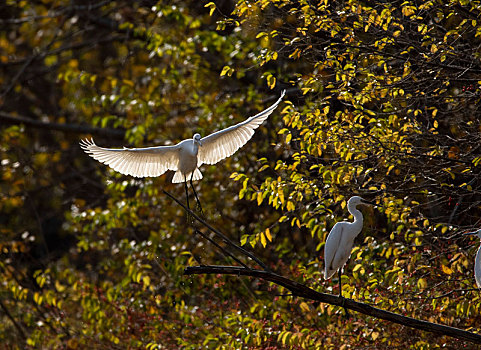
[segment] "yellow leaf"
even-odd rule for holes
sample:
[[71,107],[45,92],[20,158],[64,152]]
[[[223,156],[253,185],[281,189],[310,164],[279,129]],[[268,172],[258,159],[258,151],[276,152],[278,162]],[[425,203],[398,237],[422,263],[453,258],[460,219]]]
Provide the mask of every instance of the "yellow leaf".
[[378,332],[372,332],[371,336],[373,341],[374,340],[375,340],[379,337],[380,333]]
[[361,268],[362,266],[362,264],[357,264],[353,269],[352,271],[355,272]]
[[273,89],[275,87],[276,83],[276,78],[274,76],[270,75],[267,78],[267,82],[269,87],[271,88],[269,89]]
[[286,207],[288,211],[293,211],[295,208],[295,206],[293,202],[291,201],[287,201],[287,203]]
[[56,279],[55,284],[56,290],[59,292],[63,292],[66,288],[65,286],[61,285],[59,281],[57,280]]
[[305,302],[301,302],[300,305],[301,310],[305,312],[309,312],[310,310],[309,305]]
[[394,167],[394,165],[390,165],[386,173],[386,175],[388,175]]
[[258,192],[257,195],[257,202],[258,206],[260,206],[263,200],[262,193],[263,192]]
[[424,278],[420,278],[417,283],[418,288],[421,289],[425,289],[427,287],[427,283],[425,279]]
[[146,287],[150,285],[151,280],[149,276],[143,276],[142,279],[143,283]]
[[39,305],[41,305],[43,301],[43,297],[39,292],[35,292],[34,295],[34,302]]
[[241,242],[241,246],[243,246],[247,243],[249,236],[250,235],[244,235],[241,237],[240,244]]
[[136,283],[140,283],[140,282],[142,278],[142,274],[139,272],[135,274],[133,279]]
[[260,235],[261,243],[264,248],[266,247],[267,243],[266,237],[263,231]]
[[205,7],[209,7],[210,9],[209,14],[211,17],[216,8],[216,6],[214,2],[210,2],[205,5],[203,6]]
[[414,14],[415,12],[415,7],[411,6],[406,6],[402,8],[402,12],[404,16],[410,16]]
[[266,238],[271,242],[272,242],[272,236],[270,232],[270,230],[268,227],[265,231]]
[[220,74],[220,76],[224,76],[225,75],[229,72],[231,68],[228,66],[224,66]]
[[268,166],[270,165],[266,164],[262,166],[258,171],[259,172],[261,172],[270,167]]
[[442,268],[442,270],[444,273],[449,275],[453,273],[453,270],[447,266],[443,265],[441,266]]

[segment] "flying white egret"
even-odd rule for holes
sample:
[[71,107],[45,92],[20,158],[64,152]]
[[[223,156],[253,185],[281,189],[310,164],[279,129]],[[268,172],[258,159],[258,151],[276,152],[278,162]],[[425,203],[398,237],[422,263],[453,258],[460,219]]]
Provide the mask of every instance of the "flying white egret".
[[130,175],[136,177],[154,177],[162,175],[168,170],[176,171],[171,183],[179,183],[184,182],[188,207],[189,205],[187,183],[189,179],[198,204],[201,209],[200,204],[192,182],[203,178],[199,168],[203,164],[214,164],[230,156],[247,143],[254,134],[254,130],[258,128],[278,106],[285,94],[285,89],[278,100],[272,105],[256,115],[249,118],[242,122],[211,134],[202,138],[200,134],[194,134],[192,139],[186,139],[173,146],[161,146],[142,148],[131,148],[115,149],[103,148],[96,145],[93,140],[81,140],[80,147],[93,158],[109,166],[113,169],[125,175]]
[[339,222],[334,225],[329,234],[326,240],[324,251],[325,268],[324,275],[325,279],[332,277],[337,270],[339,277],[339,296],[342,297],[341,280],[341,271],[350,256],[354,240],[361,231],[363,226],[363,214],[356,207],[361,204],[376,205],[358,196],[353,196],[348,201],[347,206],[348,212],[354,216],[354,222]]
[[[477,283],[478,288],[481,288],[481,244],[477,252],[475,260],[475,265],[474,269],[475,275],[476,285]],[[477,231],[465,233],[464,235],[475,235],[479,238],[481,239],[481,229],[478,229]]]

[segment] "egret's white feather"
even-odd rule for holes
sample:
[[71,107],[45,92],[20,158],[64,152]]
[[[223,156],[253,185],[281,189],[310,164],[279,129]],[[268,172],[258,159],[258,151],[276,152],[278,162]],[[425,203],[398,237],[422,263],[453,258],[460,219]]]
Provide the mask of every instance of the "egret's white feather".
[[325,243],[324,252],[325,267],[324,276],[327,279],[333,276],[335,272],[340,271],[350,257],[354,241],[358,234],[362,231],[363,223],[363,214],[357,209],[357,205],[364,204],[369,204],[359,196],[354,196],[349,199],[347,207],[350,214],[352,214],[354,218],[354,222],[339,222],[335,224],[329,233]]
[[280,103],[285,94],[284,90],[279,98],[272,106],[240,123],[202,138],[196,133],[192,139],[185,140],[173,146],[162,146],[142,148],[129,148],[117,149],[103,148],[96,145],[93,140],[81,140],[80,147],[93,158],[119,172],[123,174],[138,177],[149,177],[160,176],[168,170],[176,171],[173,178],[172,183],[179,183],[188,180],[202,180],[202,175],[198,167],[203,163],[214,164],[223,159],[230,156],[247,143],[254,133],[255,129],[261,125]]
[[136,177],[159,176],[169,170],[177,171],[179,146],[163,146],[144,148],[133,148],[113,149],[103,148],[96,145],[93,140],[82,140],[80,144],[81,148],[93,158],[119,172],[126,175],[130,175]]
[[[475,274],[475,280],[478,287],[479,288],[481,288],[481,245],[478,249],[475,260],[474,270]],[[470,232],[464,234],[466,235],[475,235],[479,238],[481,239],[481,229],[478,230],[473,232]]]
[[337,269],[333,264],[337,247],[340,245],[342,234],[343,227],[340,223],[336,223],[334,227],[331,230],[326,240],[325,247],[324,252],[325,250],[324,258],[325,264],[325,268],[324,275],[325,279],[331,278],[337,270]]
[[198,167],[202,164],[214,164],[230,156],[247,143],[253,135],[255,130],[264,122],[280,103],[285,94],[284,90],[279,99],[272,105],[268,108],[254,116],[253,116],[242,122],[222,130],[216,132],[205,137],[200,140],[201,144],[198,155]]
[[481,245],[477,252],[475,260],[475,278],[478,288],[481,288]]
[[177,171],[174,175],[173,180],[172,178],[172,183],[181,183],[185,181],[185,179],[190,180],[192,175],[192,181],[196,181],[201,179],[204,177],[203,176],[199,169],[197,167],[194,171],[193,176],[192,173],[188,173],[184,178],[184,174],[180,171]]

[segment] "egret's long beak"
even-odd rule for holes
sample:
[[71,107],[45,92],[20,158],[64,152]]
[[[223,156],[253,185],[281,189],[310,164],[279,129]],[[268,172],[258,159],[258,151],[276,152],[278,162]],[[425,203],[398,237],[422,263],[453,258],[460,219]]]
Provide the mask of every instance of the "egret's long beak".
[[364,204],[369,205],[376,206],[378,205],[374,202],[362,199],[364,200],[360,201]]
[[202,142],[200,141],[202,140],[198,140],[199,145],[202,146],[203,146]]

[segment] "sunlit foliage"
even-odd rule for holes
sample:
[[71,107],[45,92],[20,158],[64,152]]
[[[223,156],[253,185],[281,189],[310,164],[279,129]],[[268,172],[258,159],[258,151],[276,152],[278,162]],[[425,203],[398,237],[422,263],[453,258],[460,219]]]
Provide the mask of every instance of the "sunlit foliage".
[[91,160],[78,146],[79,138],[94,136],[100,146],[173,144],[198,132],[204,135],[235,123],[265,108],[287,88],[287,97],[245,148],[216,166],[202,166],[204,179],[196,185],[209,222],[253,252],[276,272],[323,292],[338,293],[336,282],[323,280],[323,243],[333,223],[347,218],[346,202],[353,193],[378,202],[378,208],[362,208],[366,221],[343,277],[343,295],[387,310],[429,321],[479,332],[481,302],[472,273],[476,241],[460,237],[461,232],[479,225],[481,215],[480,146],[481,1],[253,1],[44,1],[8,1],[0,7],[0,178],[0,277],[0,342],[10,348],[145,348],[149,349],[246,348],[256,349],[303,348],[405,348],[472,347],[449,338],[410,330],[359,314],[346,321],[340,308],[299,299],[277,286],[253,279],[223,276],[182,276],[185,266],[203,264],[235,264],[189,228],[185,213],[162,193],[163,188],[183,199],[183,187],[170,184],[171,175],[141,180],[123,176]]

